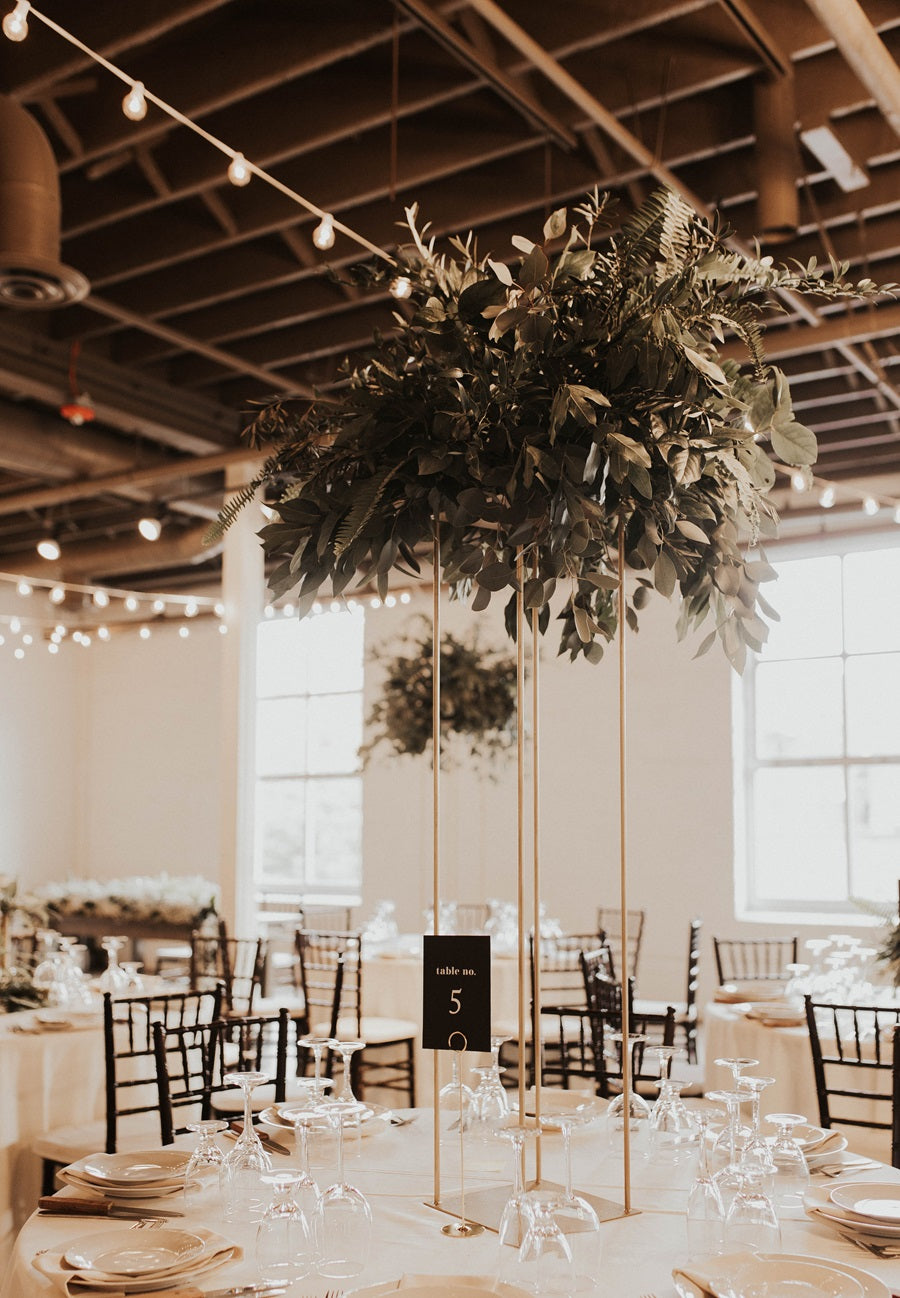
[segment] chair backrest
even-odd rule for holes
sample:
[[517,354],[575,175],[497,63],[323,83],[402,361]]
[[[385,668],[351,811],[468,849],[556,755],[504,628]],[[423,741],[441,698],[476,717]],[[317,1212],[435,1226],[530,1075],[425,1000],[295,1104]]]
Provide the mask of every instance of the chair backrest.
[[296,947],[299,959],[301,982],[310,1033],[335,1037],[339,1019],[348,1017],[355,1020],[354,1033],[359,1034],[361,1022],[361,935],[359,931],[328,931],[300,929],[296,935]]
[[896,1028],[900,1022],[900,1007],[891,1007],[817,1002],[807,995],[805,1002],[821,1125],[829,1129],[833,1123],[892,1131],[892,1138],[897,1132],[896,1108],[892,1113],[887,1106],[893,1104],[898,1084],[896,1073],[892,1076],[896,1051]]
[[[611,1095],[611,1083],[622,1078],[622,1043],[611,1038],[622,1030],[622,984],[604,974],[605,960],[601,951],[583,953],[581,960],[597,1088],[601,1096]],[[634,979],[628,978],[629,1030],[644,1037],[632,1047],[632,1072],[634,1081],[651,1079],[655,1074],[643,1070],[647,1047],[654,1044],[672,1046],[675,1038],[675,1010],[671,1005],[662,1013],[634,1014]]]
[[217,933],[195,930],[191,936],[190,979],[192,990],[206,989],[218,982],[223,984],[224,1008],[230,1014],[251,1014],[257,997],[263,987],[269,943],[264,938],[244,939],[229,937],[225,920],[220,920]]
[[796,935],[792,937],[753,939],[725,939],[714,937],[713,943],[719,985],[736,980],[781,980],[787,977],[786,966],[797,961],[798,939]]
[[702,919],[695,918],[690,922],[689,936],[685,1003],[687,1020],[691,1020],[696,1017],[696,1005],[699,982]]
[[155,1083],[156,1071],[154,1024],[161,1023],[167,1028],[192,1027],[219,1017],[222,1000],[221,985],[214,989],[113,999],[109,993],[104,994],[104,1026],[106,1117],[106,1153],[116,1153],[119,1120],[130,1115],[158,1112],[159,1102]]
[[[611,976],[618,976],[622,968],[622,908],[601,907],[597,908],[597,928],[603,935],[609,946],[612,962]],[[637,978],[646,913],[643,909],[629,909],[627,911],[629,977]]]
[[214,1111],[216,1096],[239,1090],[237,1083],[224,1081],[225,1076],[236,1072],[265,1071],[274,1079],[274,1102],[282,1102],[286,1094],[286,1070],[289,1018],[288,1007],[282,1007],[276,1016],[235,1016],[206,1023],[167,1028],[160,1022],[154,1023],[154,1048],[162,1143],[169,1144],[193,1122],[207,1120]]
[[896,1168],[900,1168],[900,1030],[895,1029],[893,1036],[892,1055],[893,1082],[892,1089],[892,1165]]
[[298,909],[296,927],[318,931],[348,932],[353,928],[352,917],[354,908],[351,904],[345,906],[320,904],[305,902]]

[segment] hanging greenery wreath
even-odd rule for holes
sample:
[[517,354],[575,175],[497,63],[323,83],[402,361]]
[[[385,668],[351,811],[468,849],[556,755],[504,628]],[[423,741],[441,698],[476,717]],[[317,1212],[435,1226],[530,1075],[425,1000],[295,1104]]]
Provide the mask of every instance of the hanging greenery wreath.
[[[464,751],[477,757],[493,757],[509,748],[515,739],[517,673],[514,659],[496,652],[482,651],[448,633],[442,637],[440,667],[441,739],[456,740]],[[366,724],[375,732],[372,739],[360,750],[364,762],[384,743],[397,755],[419,755],[430,749],[432,739],[433,643],[430,628],[420,639],[406,642],[403,651],[380,660],[384,673],[382,692],[371,708]],[[453,747],[441,749],[445,761],[453,753]]]
[[[376,336],[368,363],[347,372],[348,382],[336,397],[301,409],[289,400],[263,406],[247,432],[252,443],[277,447],[256,481],[219,516],[219,533],[264,482],[279,484],[278,518],[260,532],[276,595],[298,588],[300,615],[307,613],[326,582],[338,596],[354,583],[374,583],[383,595],[392,569],[418,575],[420,558],[439,528],[442,578],[478,611],[498,592],[518,589],[517,558],[525,560],[524,601],[547,629],[551,599],[561,587],[562,651],[597,661],[616,632],[617,544],[623,529],[627,565],[637,574],[625,611],[630,625],[651,591],[681,594],[680,635],[712,616],[715,625],[698,652],[719,636],[731,663],[740,671],[748,646],[759,651],[768,632],[760,613],[774,616],[758,585],[775,575],[764,559],[747,557],[751,546],[774,533],[777,517],[768,495],[776,475],[771,458],[802,469],[816,460],[816,437],[794,418],[787,380],[763,358],[762,317],[785,292],[835,298],[884,293],[869,280],[847,283],[845,265],[776,267],[770,258],[751,259],[729,249],[722,234],[665,189],[652,197],[604,243],[598,244],[599,227],[609,223],[607,195],[589,197],[570,226],[564,209],[549,216],[540,243],[516,237],[516,264],[479,256],[474,238],[452,240],[453,254],[439,255],[407,209],[412,243],[398,252],[399,270],[408,282],[411,316],[397,315],[394,335]],[[744,343],[749,369],[717,352],[727,333]],[[383,265],[365,265],[355,272],[356,283],[382,283],[397,272]],[[515,594],[506,605],[507,627],[515,633]]]

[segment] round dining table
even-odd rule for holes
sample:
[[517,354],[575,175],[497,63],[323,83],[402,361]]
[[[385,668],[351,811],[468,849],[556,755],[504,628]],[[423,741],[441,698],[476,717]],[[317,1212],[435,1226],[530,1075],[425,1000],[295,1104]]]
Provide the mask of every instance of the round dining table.
[[[373,1216],[373,1239],[368,1261],[357,1276],[340,1282],[313,1274],[295,1281],[289,1292],[299,1298],[318,1298],[377,1284],[389,1284],[392,1289],[477,1276],[490,1284],[497,1273],[500,1249],[497,1233],[490,1229],[469,1238],[451,1238],[440,1229],[454,1218],[433,1207],[433,1131],[431,1111],[400,1110],[401,1125],[384,1125],[379,1134],[349,1141],[344,1175],[369,1199]],[[677,1298],[671,1269],[686,1258],[685,1204],[691,1166],[666,1167],[641,1156],[632,1162],[632,1214],[602,1222],[602,1271],[594,1292],[604,1298]],[[64,1243],[111,1229],[106,1219],[33,1215],[19,1234],[0,1294],[0,1298],[57,1298],[66,1291],[32,1265],[36,1254],[50,1255]],[[789,1210],[782,1222],[783,1252],[838,1262],[878,1277],[892,1294],[900,1291],[900,1259],[877,1259],[806,1216],[800,1207]],[[602,1122],[580,1128],[572,1138],[575,1188],[622,1204],[621,1161],[608,1150]],[[202,1277],[202,1291],[259,1281],[255,1254],[256,1227],[249,1222],[225,1223],[218,1208],[172,1220],[171,1225],[211,1227],[241,1247],[243,1256]],[[470,1204],[478,1203],[478,1191],[493,1188],[503,1194],[511,1175],[511,1152],[506,1141],[465,1138],[466,1185]],[[560,1180],[564,1174],[561,1136],[549,1132],[543,1139],[543,1180]],[[441,1196],[444,1201],[458,1190],[459,1158],[454,1135],[444,1151]],[[328,1155],[313,1160],[313,1170],[321,1189],[334,1180],[335,1166]],[[900,1179],[900,1173],[886,1168],[857,1173],[858,1178]],[[178,1196],[151,1202],[156,1209],[185,1207]],[[276,1156],[275,1168],[291,1166],[293,1156]]]

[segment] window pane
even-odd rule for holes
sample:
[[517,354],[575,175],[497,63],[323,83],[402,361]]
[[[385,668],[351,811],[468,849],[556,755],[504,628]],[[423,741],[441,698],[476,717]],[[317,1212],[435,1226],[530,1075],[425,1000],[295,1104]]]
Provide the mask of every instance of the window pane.
[[280,781],[257,782],[256,813],[256,857],[258,877],[265,881],[286,880],[299,884],[304,883],[305,869],[305,783],[301,781]]
[[362,791],[360,778],[338,779],[312,780],[308,782],[308,798],[310,866],[308,880],[309,884],[357,884],[361,878],[362,830]]
[[266,621],[259,625],[257,637],[257,694],[259,698],[290,694],[304,694],[307,689],[307,659],[301,641],[301,623],[295,618],[290,619]]
[[898,869],[898,850],[900,846],[900,762],[876,766],[852,766],[849,771],[849,786],[850,800],[849,815],[852,839],[852,892],[854,896],[895,903]]
[[841,559],[837,556],[827,556],[820,558],[780,562],[774,565],[779,573],[778,581],[763,586],[764,597],[780,614],[782,620],[771,624],[769,638],[763,653],[764,659],[831,656],[842,651],[841,618]]
[[306,770],[306,756],[307,700],[298,698],[282,698],[275,700],[260,702],[258,709],[256,742],[258,775],[304,774]]
[[310,698],[308,708],[308,739],[309,771],[314,774],[347,773],[358,770],[360,766],[358,751],[362,741],[363,720],[360,696],[356,693],[348,695],[326,695]]
[[852,653],[891,650],[900,650],[900,604],[894,594],[900,587],[900,547],[887,550],[875,551],[847,555],[844,561],[846,651]]
[[797,662],[760,663],[756,671],[756,752],[759,759],[841,756],[843,751],[842,659],[836,658]]
[[848,750],[854,756],[900,755],[900,654],[883,654],[848,660],[846,669]]
[[752,820],[754,876],[753,893],[756,901],[786,902],[794,899],[834,901],[846,899],[847,891],[844,827],[844,784],[842,768],[817,768],[759,769],[753,782],[753,815]]
[[309,693],[323,693],[331,691],[362,690],[364,663],[363,635],[364,615],[361,609],[325,614],[309,619],[302,624],[305,632],[305,650],[309,664]]

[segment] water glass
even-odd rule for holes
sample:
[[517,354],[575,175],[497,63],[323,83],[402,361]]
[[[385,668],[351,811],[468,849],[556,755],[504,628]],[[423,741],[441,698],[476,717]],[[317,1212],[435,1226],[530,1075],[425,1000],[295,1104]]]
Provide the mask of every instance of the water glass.
[[258,1226],[256,1242],[256,1258],[261,1280],[268,1283],[274,1282],[290,1286],[293,1281],[310,1274],[315,1267],[316,1259],[310,1226],[294,1195],[299,1178],[297,1171],[286,1170],[262,1175],[262,1181],[273,1188],[273,1197]]
[[699,1158],[698,1173],[689,1190],[687,1205],[687,1232],[689,1255],[693,1258],[707,1257],[722,1252],[725,1215],[725,1209],[716,1179],[712,1173],[709,1163],[709,1148],[708,1129],[711,1121],[709,1113],[698,1113],[695,1118],[699,1133]]
[[743,1172],[740,1187],[729,1208],[725,1219],[724,1244],[727,1252],[738,1252],[749,1249],[754,1252],[772,1253],[781,1251],[781,1233],[774,1205],[764,1190],[764,1178],[756,1169]]
[[780,1209],[799,1205],[810,1181],[808,1166],[802,1149],[793,1136],[794,1128],[807,1120],[803,1116],[795,1114],[770,1114],[766,1120],[776,1126],[776,1138],[770,1152],[774,1168],[774,1203]]
[[317,1269],[322,1276],[343,1279],[358,1275],[364,1268],[368,1259],[372,1229],[371,1209],[364,1195],[346,1182],[344,1174],[344,1123],[356,1120],[362,1105],[336,1100],[328,1104],[325,1111],[337,1131],[338,1151],[337,1181],[321,1194],[314,1213],[315,1244],[318,1257]]
[[226,1120],[209,1120],[186,1125],[188,1130],[197,1134],[199,1139],[185,1170],[184,1198],[186,1211],[202,1211],[217,1203],[221,1192],[225,1157],[221,1149],[215,1144],[214,1137],[229,1127]]
[[568,1298],[575,1290],[575,1269],[570,1246],[554,1215],[559,1199],[557,1191],[533,1190],[527,1194],[527,1229],[516,1259],[516,1284],[521,1288],[542,1298]]
[[258,1221],[265,1209],[262,1175],[272,1171],[272,1160],[253,1129],[252,1092],[256,1086],[271,1081],[268,1074],[260,1072],[225,1073],[223,1080],[226,1084],[239,1086],[243,1093],[244,1107],[243,1130],[234,1147],[225,1158],[223,1173],[223,1186],[225,1201],[225,1221]]

